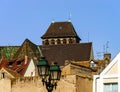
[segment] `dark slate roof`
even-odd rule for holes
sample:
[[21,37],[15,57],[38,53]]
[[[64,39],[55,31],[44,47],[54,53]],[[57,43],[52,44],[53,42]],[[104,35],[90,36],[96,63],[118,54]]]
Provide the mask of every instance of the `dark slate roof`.
[[47,30],[46,33],[40,38],[50,38],[63,37],[75,37],[80,39],[77,34],[71,22],[53,22],[55,23],[51,23],[51,24]]
[[69,60],[82,61],[86,61],[90,60],[91,53],[92,47],[92,43],[80,43],[78,44],[71,44],[57,45],[53,45],[41,46],[41,49],[43,54],[49,62],[49,63],[54,62],[58,62],[59,65],[64,65],[65,60]]

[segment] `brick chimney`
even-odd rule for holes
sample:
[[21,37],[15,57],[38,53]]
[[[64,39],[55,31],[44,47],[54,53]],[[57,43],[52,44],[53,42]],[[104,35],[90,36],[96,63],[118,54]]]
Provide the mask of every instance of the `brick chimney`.
[[105,67],[110,63],[111,59],[111,54],[109,53],[105,53],[104,56]]

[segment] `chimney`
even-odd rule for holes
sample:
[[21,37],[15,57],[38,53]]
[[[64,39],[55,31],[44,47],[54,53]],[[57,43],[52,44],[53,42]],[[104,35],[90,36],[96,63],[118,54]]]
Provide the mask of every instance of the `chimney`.
[[106,66],[110,63],[111,59],[111,54],[110,53],[106,53],[104,54],[104,58],[105,66]]

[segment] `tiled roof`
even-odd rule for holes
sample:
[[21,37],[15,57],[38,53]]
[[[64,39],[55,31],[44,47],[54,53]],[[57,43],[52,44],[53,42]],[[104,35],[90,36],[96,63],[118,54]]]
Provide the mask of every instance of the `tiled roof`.
[[57,62],[58,62],[59,65],[64,65],[65,60],[81,61],[89,61],[90,59],[92,47],[92,43],[81,43],[79,44],[69,44],[59,45],[55,45],[41,46],[41,51],[42,49],[43,54],[49,62],[54,62],[52,61]]
[[51,24],[47,30],[46,33],[40,38],[53,38],[60,37],[58,38],[63,37],[75,37],[79,39],[80,39],[77,34],[71,22],[53,22],[55,23],[51,23]]
[[79,65],[90,68],[97,72],[98,70],[102,65],[104,61],[105,60],[93,60],[93,61],[95,64],[95,66],[91,68],[90,66],[90,62],[92,61],[85,61],[81,62],[79,61],[72,63],[78,65]]
[[28,39],[26,39],[22,44],[21,46],[15,54],[13,58],[20,58],[18,57],[24,58],[25,55],[27,55],[27,56],[32,58],[33,57],[39,57],[40,55],[37,45],[36,45],[33,43]]
[[5,60],[5,58],[9,59],[13,58],[14,55],[20,47],[21,46],[0,46],[0,58],[4,58]]
[[13,60],[9,60],[5,59],[0,62],[0,69],[3,68],[7,68],[12,70],[18,73],[22,76],[24,76],[24,72],[25,73],[28,66],[30,62],[30,58],[26,58],[26,60],[21,58],[20,58]]
[[16,72],[11,69],[7,68],[3,68],[14,77],[16,78],[17,77],[21,77],[21,75],[20,74]]

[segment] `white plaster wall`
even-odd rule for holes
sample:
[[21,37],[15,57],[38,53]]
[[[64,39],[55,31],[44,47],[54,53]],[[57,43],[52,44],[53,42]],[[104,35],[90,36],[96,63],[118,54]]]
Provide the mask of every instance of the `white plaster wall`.
[[94,75],[93,82],[93,92],[100,92],[100,88],[101,90],[100,85],[100,80],[99,75]]
[[29,64],[27,69],[24,75],[25,76],[35,76],[35,66],[33,60],[34,59],[31,59],[30,64]]

